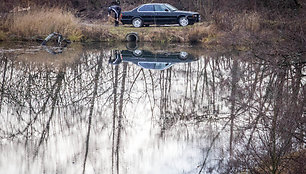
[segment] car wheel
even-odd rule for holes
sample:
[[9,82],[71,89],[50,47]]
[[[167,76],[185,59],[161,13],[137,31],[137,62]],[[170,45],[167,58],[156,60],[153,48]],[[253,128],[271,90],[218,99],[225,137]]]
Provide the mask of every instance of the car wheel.
[[134,27],[138,28],[142,26],[143,25],[143,21],[139,18],[134,18],[136,19],[133,19],[132,23]]
[[180,52],[179,58],[183,60],[186,60],[188,57],[188,53],[186,52]]
[[183,26],[187,26],[189,23],[189,21],[187,17],[180,17],[179,20],[179,25],[185,27]]
[[143,52],[141,51],[143,50],[137,50],[139,49],[133,51],[133,55],[137,57],[141,56]]

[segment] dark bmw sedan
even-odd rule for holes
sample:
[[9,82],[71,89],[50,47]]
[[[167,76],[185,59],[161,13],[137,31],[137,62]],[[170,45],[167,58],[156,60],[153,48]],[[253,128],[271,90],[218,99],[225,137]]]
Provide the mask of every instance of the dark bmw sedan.
[[130,11],[124,12],[123,11],[121,20],[122,24],[132,24],[133,26],[139,28],[137,27],[147,26],[151,24],[178,24],[182,26],[192,25],[193,24],[200,21],[200,17],[199,13],[195,12],[181,11],[178,10],[174,7],[168,4],[162,3],[151,3],[149,4],[144,4]]

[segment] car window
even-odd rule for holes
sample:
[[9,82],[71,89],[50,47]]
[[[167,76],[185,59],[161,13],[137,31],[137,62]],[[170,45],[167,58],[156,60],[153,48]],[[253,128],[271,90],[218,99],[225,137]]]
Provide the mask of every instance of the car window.
[[169,4],[165,4],[165,6],[166,6],[172,10],[173,11],[177,11],[177,8],[176,8]]
[[155,11],[164,12],[168,10],[169,11],[170,11],[166,6],[162,5],[154,5],[155,9]]
[[163,70],[169,68],[172,64],[167,62],[163,63],[162,61],[161,63],[155,62],[140,62],[137,64],[143,68],[148,69],[154,69]]
[[153,5],[145,5],[141,7],[140,6],[139,11],[145,12],[146,11],[154,11]]

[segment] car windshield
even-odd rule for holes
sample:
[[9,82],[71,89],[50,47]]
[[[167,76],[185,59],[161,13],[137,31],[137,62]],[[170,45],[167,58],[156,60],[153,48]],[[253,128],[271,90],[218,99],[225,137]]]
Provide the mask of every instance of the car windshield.
[[178,10],[178,9],[169,4],[165,4],[165,6],[167,6],[170,10],[174,11]]

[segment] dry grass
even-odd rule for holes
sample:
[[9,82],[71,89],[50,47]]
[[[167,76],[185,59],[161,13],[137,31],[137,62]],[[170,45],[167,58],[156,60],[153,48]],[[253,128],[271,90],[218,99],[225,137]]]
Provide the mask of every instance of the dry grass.
[[277,42],[280,38],[275,29],[265,27],[264,20],[266,19],[266,15],[264,12],[260,14],[254,11],[250,12],[245,11],[240,13],[230,12],[226,12],[222,13],[216,11],[212,17],[212,22],[218,30],[216,33],[218,34],[218,43],[222,43],[223,47],[229,47],[238,50],[245,51],[256,45],[262,45],[262,43],[270,43]]
[[93,26],[87,25],[83,25],[82,28],[83,33],[84,37],[82,39],[83,42],[90,42],[107,41],[112,41],[117,40],[121,37],[118,37],[118,35],[114,33],[110,33],[109,28],[104,26],[98,25],[91,25]]
[[7,39],[7,37],[5,33],[4,32],[0,30],[0,41],[3,41]]
[[216,36],[220,34],[218,30],[214,24],[210,24],[212,25],[204,26],[206,25],[201,25],[195,26],[195,27],[190,29],[188,37],[188,41],[191,43],[209,43],[213,41]]
[[228,32],[233,31],[237,32],[241,31],[254,32],[259,32],[262,26],[262,20],[263,16],[256,12],[254,12],[232,13],[228,12],[226,13],[214,13],[212,19],[213,17],[213,23],[220,29]]
[[184,31],[176,27],[167,27],[163,28],[159,27],[156,27],[145,33],[143,39],[148,42],[158,42],[162,43],[179,42],[183,42],[186,40],[183,36],[187,34]]
[[255,32],[259,32],[261,28],[262,23],[261,18],[262,20],[262,16],[256,12],[251,12],[253,13],[247,13],[237,14],[235,17],[233,21],[233,30],[239,31],[243,30],[255,33]]
[[7,36],[5,32],[4,33],[5,29],[5,23],[6,23],[4,19],[5,18],[0,15],[0,41],[3,41],[7,39]]
[[82,33],[79,26],[79,20],[70,12],[62,10],[58,8],[53,8],[51,9],[40,9],[32,10],[28,12],[24,13],[19,13],[21,14],[16,13],[9,17],[6,24],[8,29],[10,33],[17,35],[19,37],[44,36],[49,34],[53,32],[58,32],[65,36],[72,37],[81,37]]

